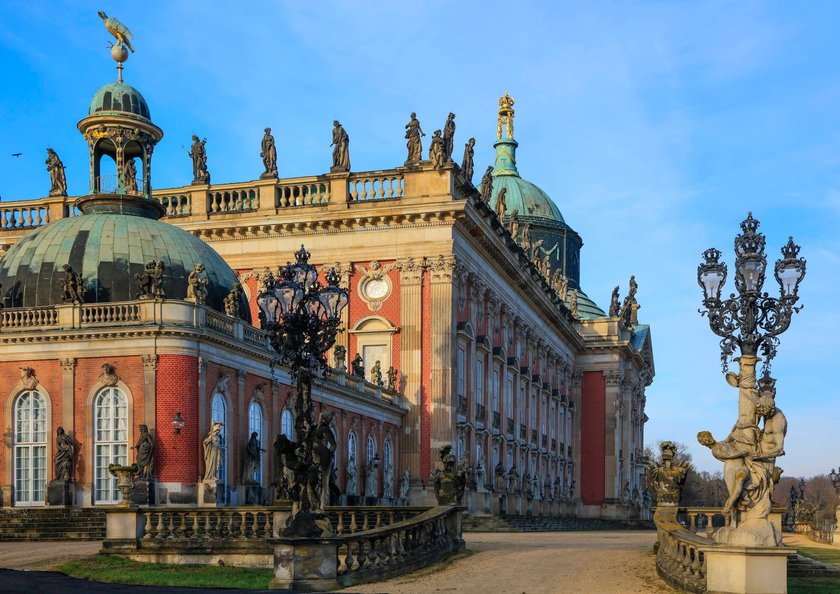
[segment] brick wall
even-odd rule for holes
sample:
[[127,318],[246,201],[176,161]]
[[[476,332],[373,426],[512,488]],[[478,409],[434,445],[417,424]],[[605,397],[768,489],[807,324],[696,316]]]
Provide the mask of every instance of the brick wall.
[[[156,375],[156,422],[155,473],[159,481],[192,483],[196,481],[199,475],[198,460],[196,454],[199,447],[199,433],[198,364],[197,357],[186,355],[161,355],[158,360]],[[173,432],[171,420],[179,410],[185,420],[185,426],[178,435]]]

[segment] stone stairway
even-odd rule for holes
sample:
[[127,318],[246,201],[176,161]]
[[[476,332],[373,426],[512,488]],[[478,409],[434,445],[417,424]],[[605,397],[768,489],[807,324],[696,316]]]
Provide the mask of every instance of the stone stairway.
[[787,566],[789,577],[836,577],[840,578],[840,567],[823,563],[819,561],[796,554],[789,554]]
[[653,522],[641,520],[611,520],[580,518],[562,518],[542,516],[507,516],[503,519],[495,515],[466,515],[463,521],[463,530],[467,532],[519,532],[542,531],[577,531],[600,530],[654,530]]
[[105,538],[106,526],[105,510],[88,508],[28,509],[0,508],[0,541],[65,540],[100,540]]

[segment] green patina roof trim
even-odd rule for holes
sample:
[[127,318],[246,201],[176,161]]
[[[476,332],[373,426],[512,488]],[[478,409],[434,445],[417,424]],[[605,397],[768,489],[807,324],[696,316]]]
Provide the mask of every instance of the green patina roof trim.
[[110,82],[98,90],[91,101],[89,109],[89,115],[122,114],[133,114],[147,120],[151,120],[148,104],[139,91],[130,85],[120,82]]

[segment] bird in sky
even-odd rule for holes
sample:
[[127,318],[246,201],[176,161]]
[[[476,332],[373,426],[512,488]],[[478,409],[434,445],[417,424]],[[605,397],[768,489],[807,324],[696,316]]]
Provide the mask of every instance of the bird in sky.
[[19,153],[12,153],[11,156],[16,157],[18,157],[22,156],[23,153],[17,152]]

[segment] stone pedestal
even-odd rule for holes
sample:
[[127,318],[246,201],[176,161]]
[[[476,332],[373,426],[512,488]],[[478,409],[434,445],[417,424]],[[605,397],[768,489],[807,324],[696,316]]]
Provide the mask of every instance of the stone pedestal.
[[244,494],[244,505],[261,505],[262,501],[262,489],[260,485],[256,484],[247,484],[242,487]]
[[216,507],[224,504],[225,498],[224,496],[226,487],[225,484],[217,481],[199,483],[198,488],[198,505],[201,507]]
[[47,491],[47,505],[52,506],[72,506],[74,503],[75,483],[67,481],[59,481],[53,480],[48,484]]
[[130,500],[133,505],[142,505],[146,506],[151,505],[155,505],[157,501],[156,492],[157,486],[154,481],[138,480],[133,483],[130,494]]
[[715,546],[700,549],[705,554],[706,566],[706,594],[787,594],[787,557],[791,550],[781,547],[753,547]]
[[284,539],[274,544],[274,565],[275,577],[269,587],[273,589],[285,589],[304,592],[331,591],[340,587],[337,581],[337,562],[336,545],[317,540],[307,539]]

